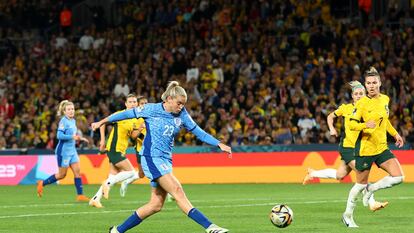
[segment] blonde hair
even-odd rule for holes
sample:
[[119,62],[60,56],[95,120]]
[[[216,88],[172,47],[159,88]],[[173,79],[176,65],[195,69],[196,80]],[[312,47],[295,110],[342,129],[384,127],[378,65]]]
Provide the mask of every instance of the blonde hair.
[[137,98],[137,96],[135,94],[131,93],[126,96],[126,101],[127,99],[132,97]]
[[135,98],[137,101],[137,96],[136,95],[131,93],[132,94],[128,94],[125,99],[125,103],[127,103],[129,98]]
[[177,81],[170,81],[165,92],[162,94],[161,98],[164,102],[170,96],[174,98],[178,96],[183,96],[186,98],[187,98],[187,94],[184,88],[181,87]]
[[64,100],[62,101],[61,101],[58,107],[57,116],[59,117],[64,115],[64,112],[67,106],[70,105],[74,105],[73,102],[68,101],[70,100]]
[[365,87],[358,81],[352,81],[348,83],[350,86],[353,93],[356,89],[363,88],[365,91]]

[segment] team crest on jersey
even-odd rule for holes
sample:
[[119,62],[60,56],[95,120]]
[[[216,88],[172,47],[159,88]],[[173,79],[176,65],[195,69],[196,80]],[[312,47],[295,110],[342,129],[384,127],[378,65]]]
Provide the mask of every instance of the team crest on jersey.
[[385,109],[388,116],[389,116],[389,109],[388,105],[385,105]]
[[143,110],[144,106],[139,106],[135,108],[136,113],[137,112],[141,112]]
[[174,122],[176,126],[180,126],[182,122],[181,119],[181,118],[176,117],[175,119],[174,117]]
[[63,130],[64,130],[64,123],[60,123],[58,129]]

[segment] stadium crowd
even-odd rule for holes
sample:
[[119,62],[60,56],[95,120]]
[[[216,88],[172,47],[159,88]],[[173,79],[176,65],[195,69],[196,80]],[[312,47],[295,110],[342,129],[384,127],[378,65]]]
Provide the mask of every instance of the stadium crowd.
[[[347,84],[350,80],[360,80],[364,71],[372,64],[380,71],[382,79],[382,89],[391,99],[391,122],[409,144],[414,142],[414,49],[413,10],[392,15],[394,24],[390,25],[387,18],[370,21],[365,25],[336,16],[327,2],[318,0],[308,1],[241,1],[237,4],[230,0],[174,1],[125,1],[119,8],[121,17],[119,25],[104,28],[92,26],[79,30],[74,29],[68,34],[54,33],[42,38],[35,37],[28,43],[15,43],[9,38],[34,33],[5,26],[0,29],[0,40],[7,42],[10,49],[0,62],[0,148],[44,148],[53,149],[56,145],[56,132],[57,126],[56,107],[61,100],[68,99],[74,102],[79,133],[92,141],[88,146],[95,147],[100,139],[90,131],[90,124],[100,118],[123,108],[125,96],[130,93],[147,96],[150,102],[158,102],[169,80],[178,80],[189,93],[187,109],[199,125],[214,136],[231,145],[261,145],[284,144],[334,143],[339,140],[330,136],[325,117],[342,103],[351,101]],[[176,140],[176,145],[188,146],[201,144],[191,134],[184,131]],[[11,20],[16,17],[11,9],[3,15]],[[342,121],[337,121],[338,131]]]

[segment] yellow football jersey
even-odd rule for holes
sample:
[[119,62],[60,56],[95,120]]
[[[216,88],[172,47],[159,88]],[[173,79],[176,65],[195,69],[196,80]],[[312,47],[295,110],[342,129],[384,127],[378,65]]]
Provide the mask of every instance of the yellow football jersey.
[[129,139],[131,135],[131,132],[139,127],[138,120],[139,119],[134,118],[130,119],[119,121],[114,124],[107,141],[106,146],[107,151],[113,151],[120,152],[123,154],[125,154],[129,144]]
[[[350,128],[354,130],[362,130],[361,139],[360,156],[374,156],[379,154],[388,149],[387,138],[387,130],[394,137],[398,132],[394,129],[389,121],[389,97],[380,93],[380,96],[376,98],[371,98],[367,96],[362,98],[356,103],[356,107],[351,117]],[[371,120],[375,120],[375,129],[367,129],[364,123]]]
[[355,105],[351,103],[352,104],[342,104],[338,109],[334,111],[335,116],[340,117],[341,115],[344,119],[343,126],[343,135],[341,136],[341,140],[340,144],[342,147],[349,148],[355,148],[355,144],[359,136],[360,132],[360,131],[351,130],[349,126],[352,114],[354,112],[355,106]]
[[144,128],[143,129],[138,136],[136,140],[136,146],[135,148],[138,153],[140,151],[143,144],[143,141],[145,137],[146,133],[145,122],[143,118],[139,118],[137,122],[138,129],[142,124],[144,124]]

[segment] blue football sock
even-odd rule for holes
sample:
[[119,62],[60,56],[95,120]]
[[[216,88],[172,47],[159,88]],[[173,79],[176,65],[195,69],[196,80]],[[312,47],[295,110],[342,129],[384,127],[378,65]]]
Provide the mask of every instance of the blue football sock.
[[213,223],[197,209],[195,208],[193,208],[189,211],[188,216],[189,217],[196,222],[204,227],[205,229],[209,227],[209,226]]
[[123,233],[128,230],[136,226],[142,222],[142,220],[135,211],[134,212],[129,218],[125,220],[126,221],[117,227],[118,232]]
[[55,176],[56,175],[51,175],[51,176],[44,180],[43,181],[43,186],[45,186],[49,184],[55,183],[57,180]]
[[74,178],[74,181],[77,193],[79,195],[83,194],[83,189],[82,182],[81,178]]

